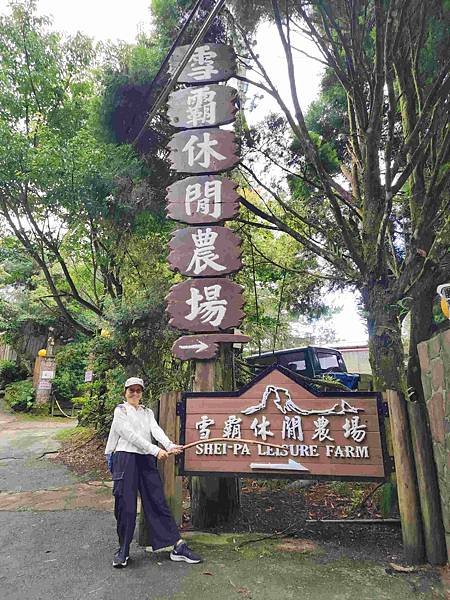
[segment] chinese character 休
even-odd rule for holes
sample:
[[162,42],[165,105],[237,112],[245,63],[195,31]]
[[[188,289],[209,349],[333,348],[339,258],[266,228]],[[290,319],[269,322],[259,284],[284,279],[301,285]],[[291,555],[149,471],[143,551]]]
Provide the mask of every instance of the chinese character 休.
[[221,284],[203,287],[203,296],[197,288],[190,288],[191,298],[185,302],[191,307],[191,311],[185,318],[192,321],[199,316],[202,323],[209,323],[214,326],[220,325],[226,313],[226,308],[228,303],[226,299],[220,299],[220,295],[222,287]]
[[220,161],[226,160],[226,157],[215,150],[213,148],[218,145],[219,141],[211,138],[211,133],[203,133],[203,142],[199,136],[193,134],[183,148],[181,152],[188,152],[188,163],[190,167],[194,166],[197,163],[206,169],[210,167],[212,157]]
[[192,270],[194,275],[198,275],[204,271],[208,266],[215,271],[220,272],[226,270],[226,266],[221,265],[216,262],[219,257],[219,255],[215,253],[215,248],[214,244],[218,235],[218,233],[211,230],[211,228],[204,229],[197,229],[197,233],[191,235],[195,245],[195,249],[191,260],[186,270],[190,271]]
[[185,210],[187,215],[198,213],[216,218],[221,217],[221,204],[222,200],[221,193],[222,183],[219,179],[215,181],[206,181],[202,189],[202,185],[198,183],[186,186],[185,199]]
[[260,437],[265,441],[267,438],[267,436],[274,436],[273,432],[271,432],[269,428],[270,426],[270,421],[268,421],[265,415],[263,415],[261,423],[258,422],[258,418],[256,416],[249,428],[254,431],[254,437],[262,436]]

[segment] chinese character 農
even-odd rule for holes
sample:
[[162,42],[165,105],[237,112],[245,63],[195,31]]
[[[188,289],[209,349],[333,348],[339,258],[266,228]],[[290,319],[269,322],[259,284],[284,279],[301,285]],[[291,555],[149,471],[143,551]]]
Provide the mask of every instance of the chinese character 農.
[[218,272],[226,270],[226,267],[214,262],[220,257],[215,252],[214,244],[218,235],[218,233],[211,230],[211,228],[204,229],[197,229],[197,234],[191,234],[195,245],[195,249],[191,260],[186,270],[188,271],[192,270],[194,275],[198,275],[201,273],[208,267]]

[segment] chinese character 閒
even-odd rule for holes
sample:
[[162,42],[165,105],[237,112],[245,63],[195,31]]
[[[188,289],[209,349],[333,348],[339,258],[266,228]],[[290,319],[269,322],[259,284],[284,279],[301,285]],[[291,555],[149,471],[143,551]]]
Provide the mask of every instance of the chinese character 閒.
[[[214,218],[220,217],[221,213],[221,189],[222,183],[219,179],[215,181],[209,181],[205,182],[203,190],[200,183],[191,184],[186,187],[185,200],[185,206],[186,214],[190,215],[196,212],[205,215],[209,215]],[[195,209],[192,213],[192,205],[196,203]]]
[[282,439],[293,439],[303,441],[304,438],[302,428],[301,417],[297,416],[291,417],[285,416],[283,422]]

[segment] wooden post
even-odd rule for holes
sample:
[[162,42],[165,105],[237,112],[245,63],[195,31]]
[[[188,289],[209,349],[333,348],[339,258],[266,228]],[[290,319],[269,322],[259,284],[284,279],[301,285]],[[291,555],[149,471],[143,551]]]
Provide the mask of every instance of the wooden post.
[[424,405],[418,402],[408,402],[407,404],[417,477],[427,560],[431,565],[444,565],[447,560],[447,553],[440,501],[436,468],[433,457],[433,449],[430,441],[431,437],[427,425],[427,417]]
[[[167,502],[178,525],[182,523],[182,478],[176,475],[175,456],[172,455],[160,465],[160,472],[162,477],[165,495]],[[173,442],[178,443],[178,436],[179,430],[178,423],[178,419],[176,415],[176,406],[181,397],[181,392],[171,392],[162,394],[160,398],[159,423],[168,436]]]
[[389,409],[397,482],[397,486],[405,557],[410,564],[421,564],[424,560],[424,545],[419,502],[410,436],[407,411],[404,400],[396,390],[387,390],[387,394]]
[[[229,521],[237,515],[240,503],[240,496],[239,479],[235,477],[196,477],[191,477],[190,485],[191,499],[191,519],[193,527],[199,529],[216,526]],[[193,391],[214,391],[218,388],[233,389],[230,380],[233,372],[228,363],[232,352],[230,344],[220,344],[220,355],[219,360],[195,361],[195,370],[193,386]]]

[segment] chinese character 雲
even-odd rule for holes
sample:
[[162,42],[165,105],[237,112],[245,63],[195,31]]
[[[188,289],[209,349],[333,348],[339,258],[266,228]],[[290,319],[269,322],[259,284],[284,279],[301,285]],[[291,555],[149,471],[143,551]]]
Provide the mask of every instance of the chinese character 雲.
[[311,439],[317,439],[322,442],[326,439],[331,440],[329,441],[334,441],[332,437],[330,437],[330,430],[328,426],[330,422],[324,416],[320,416],[314,423],[315,427],[315,432]]
[[215,424],[215,421],[207,416],[208,415],[204,415],[200,418],[202,419],[196,423],[195,426],[199,431],[200,437],[200,439],[204,440],[209,439],[211,433],[209,427],[214,424]]
[[255,418],[250,426],[250,427],[254,432],[255,437],[261,436],[264,441],[268,438],[266,437],[275,435],[269,429],[270,425],[270,421],[267,420],[265,415],[263,415],[261,423],[258,422],[258,418],[256,416]]
[[230,415],[224,424],[223,435],[224,438],[228,438],[232,439],[241,437],[241,425],[242,419],[234,415]]
[[196,88],[196,86],[190,90],[190,94],[187,99],[187,109],[188,123],[195,127],[205,125],[212,125],[215,123],[216,113],[216,101],[215,103],[216,92],[207,87]]
[[285,416],[283,422],[282,435],[282,439],[292,439],[302,441],[304,439],[302,427],[301,417],[297,416],[291,417]]
[[206,169],[210,167],[212,157],[219,161],[226,160],[227,157],[212,149],[219,144],[218,140],[211,139],[211,133],[203,133],[203,142],[199,136],[193,134],[188,141],[182,150],[182,152],[188,152],[188,163],[191,168],[196,163],[197,163]]
[[209,323],[214,326],[219,326],[224,318],[226,312],[226,308],[228,303],[226,299],[219,299],[222,285],[212,285],[203,288],[203,296],[197,288],[190,288],[191,298],[185,302],[191,307],[191,312],[185,318],[191,321],[199,316],[202,323]]
[[205,229],[197,229],[197,233],[191,234],[195,245],[195,249],[191,260],[186,270],[189,271],[193,270],[193,275],[198,275],[204,271],[208,266],[215,271],[220,272],[226,270],[226,266],[221,265],[214,261],[220,257],[215,252],[214,242],[218,236],[218,233],[213,231],[209,227]]
[[211,50],[209,45],[205,45],[196,49],[191,58],[189,63],[191,71],[187,74],[191,77],[197,80],[209,79],[213,74],[217,74],[218,70],[214,68],[214,59],[217,55],[217,53]]
[[[187,215],[198,213],[216,218],[220,217],[221,213],[221,193],[222,181],[218,180],[205,182],[203,189],[200,183],[191,184],[186,187],[185,198],[185,209]],[[192,205],[194,205],[194,210],[192,211]]]
[[360,416],[356,416],[351,418],[351,423],[347,417],[343,426],[344,432],[344,437],[347,438],[351,437],[355,441],[359,443],[365,439],[367,426],[359,423]]

